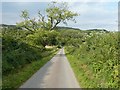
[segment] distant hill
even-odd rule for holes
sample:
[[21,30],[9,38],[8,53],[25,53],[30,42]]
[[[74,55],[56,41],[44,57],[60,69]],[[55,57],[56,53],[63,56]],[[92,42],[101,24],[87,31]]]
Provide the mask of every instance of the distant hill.
[[66,27],[58,27],[55,29],[64,30],[62,29],[67,30],[78,30],[90,32],[96,31],[94,32],[110,32],[105,29],[94,29],[82,30],[78,28]]
[[13,29],[17,29],[22,30],[22,28],[18,27],[15,25],[10,25],[4,24],[0,24],[0,28],[8,29],[6,28]]
[[90,29],[87,31],[93,31],[104,32],[110,32],[104,29]]
[[0,24],[0,27],[16,27],[16,25],[10,25],[4,24]]
[[81,30],[79,28],[75,28],[69,27],[61,27],[59,26],[55,29],[60,29],[61,30],[65,29],[74,30]]
[[[57,30],[79,30],[84,32],[106,32],[106,33],[110,31],[105,30],[105,29],[88,29],[88,30],[82,30],[78,28],[72,28],[72,27],[61,27],[61,26],[58,26],[56,27]],[[18,28],[18,27],[16,27],[16,25],[7,25],[7,24],[0,24],[0,28]],[[19,29],[20,29],[20,28]]]

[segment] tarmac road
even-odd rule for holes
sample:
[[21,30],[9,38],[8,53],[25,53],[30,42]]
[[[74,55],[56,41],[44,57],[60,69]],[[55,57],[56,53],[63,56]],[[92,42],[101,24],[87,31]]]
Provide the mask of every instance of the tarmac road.
[[63,49],[59,49],[61,50],[48,62],[39,70],[29,79],[19,88],[80,88],[80,87],[77,81],[70,65],[66,57],[64,52],[64,48],[61,48]]

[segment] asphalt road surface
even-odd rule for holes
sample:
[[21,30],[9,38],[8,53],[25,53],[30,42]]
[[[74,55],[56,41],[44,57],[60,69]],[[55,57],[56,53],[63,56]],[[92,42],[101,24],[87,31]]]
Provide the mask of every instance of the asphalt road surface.
[[39,70],[29,79],[19,88],[80,88],[80,87],[77,81],[70,65],[64,53],[64,48],[61,48],[63,49],[59,49],[61,50],[48,62]]

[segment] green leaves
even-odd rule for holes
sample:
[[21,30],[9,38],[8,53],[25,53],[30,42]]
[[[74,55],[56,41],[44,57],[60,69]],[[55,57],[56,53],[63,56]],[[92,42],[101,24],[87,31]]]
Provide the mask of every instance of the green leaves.
[[51,5],[50,3],[50,7],[46,9],[47,14],[48,18],[52,19],[50,18],[52,17],[53,24],[52,22],[51,25],[52,23],[51,27],[52,25],[51,29],[55,28],[57,24],[60,24],[58,23],[62,22],[67,25],[67,20],[71,20],[74,21],[76,20],[72,17],[77,16],[78,16],[78,14],[73,12],[69,10],[68,9],[68,4],[66,3],[58,3],[60,4],[56,3],[52,3]]
[[[118,74],[118,57],[119,49],[117,48],[118,46],[118,32],[100,33],[102,32],[92,32],[88,34],[82,33],[80,34],[84,34],[83,37],[79,38],[76,38],[80,41],[81,39],[85,41],[86,42],[77,42],[74,44],[78,44],[80,45],[79,49],[77,46],[73,44],[68,44],[66,48],[68,58],[70,61],[70,62],[74,69],[75,73],[82,88],[119,88],[118,83],[120,80]],[[69,41],[74,42],[73,39],[75,37],[71,37],[69,40]],[[76,35],[75,32],[71,32],[73,33],[68,35],[71,35],[73,34]],[[86,64],[87,68],[86,68],[82,66],[85,66]],[[72,64],[75,63],[76,63],[76,65]],[[91,83],[92,80],[92,85]],[[88,32],[87,30],[86,32]],[[77,72],[78,71],[80,72]]]
[[29,14],[27,10],[23,10],[21,16],[23,18],[26,20],[30,19],[29,18]]
[[23,10],[21,16],[21,17],[25,20],[19,23],[17,23],[19,27],[22,27],[32,32],[36,31],[37,30],[39,29],[37,28],[42,28],[46,29],[51,30],[55,29],[58,24],[62,22],[63,23],[67,25],[67,21],[70,20],[75,21],[74,16],[78,16],[78,14],[73,12],[68,9],[68,4],[66,3],[60,3],[54,2],[50,3],[48,8],[46,10],[46,18],[44,14],[43,16],[39,10],[38,13],[38,17],[40,18],[35,19],[37,18],[31,19],[27,10]]
[[58,32],[54,31],[44,31],[44,30],[40,32],[39,31],[33,34],[32,37],[34,37],[34,41],[36,42],[33,42],[37,44],[35,45],[43,45],[45,47],[47,45],[57,45],[58,41],[57,37],[58,39]]

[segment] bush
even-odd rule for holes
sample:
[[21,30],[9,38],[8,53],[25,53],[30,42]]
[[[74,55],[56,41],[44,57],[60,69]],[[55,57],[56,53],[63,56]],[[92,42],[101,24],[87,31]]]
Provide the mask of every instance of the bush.
[[[81,46],[79,48],[73,45],[70,45],[66,47],[66,54],[68,57],[73,68],[82,88],[116,88],[120,87],[118,85],[119,80],[118,75],[118,58],[119,54],[118,41],[118,33],[111,33],[113,32],[105,33],[94,32],[90,34],[86,34],[85,38],[78,38],[78,40],[82,39],[86,41],[78,44]],[[91,83],[91,81],[95,81]]]

